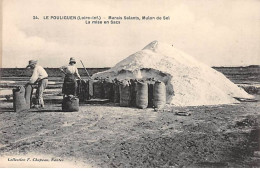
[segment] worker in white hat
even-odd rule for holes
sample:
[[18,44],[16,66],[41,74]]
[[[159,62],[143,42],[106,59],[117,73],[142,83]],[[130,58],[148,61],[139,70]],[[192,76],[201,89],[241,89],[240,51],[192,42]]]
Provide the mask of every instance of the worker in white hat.
[[77,80],[75,79],[81,79],[80,74],[79,76],[78,70],[75,64],[76,64],[76,61],[72,56],[69,61],[69,65],[61,67],[60,69],[65,75],[64,82],[62,90],[62,93],[65,95],[72,95],[76,96],[77,84]]
[[25,68],[29,68],[33,69],[33,73],[30,79],[28,84],[35,84],[37,85],[36,98],[36,102],[35,107],[38,108],[44,108],[43,93],[46,88],[48,84],[48,75],[44,68],[42,66],[38,65],[36,60],[30,60],[28,66]]

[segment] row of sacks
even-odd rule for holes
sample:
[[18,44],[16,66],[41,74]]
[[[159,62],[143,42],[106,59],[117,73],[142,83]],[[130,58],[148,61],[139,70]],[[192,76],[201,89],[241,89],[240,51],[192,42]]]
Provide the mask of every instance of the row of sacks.
[[116,79],[111,81],[99,79],[100,80],[86,80],[88,81],[79,80],[78,84],[77,93],[80,103],[90,99],[108,99],[112,102],[117,103],[124,107],[132,107],[145,108],[149,107],[160,108],[164,107],[166,103],[166,88],[164,83],[160,81],[156,81],[152,80],[148,81],[138,80],[133,79],[120,81]]
[[[79,102],[81,102],[93,98],[108,99],[112,102],[117,103],[124,107],[129,107],[148,108],[146,107],[162,108],[166,103],[166,92],[165,83],[158,81],[149,81],[149,82],[130,79],[122,81],[114,80],[110,82],[105,80],[89,80],[85,81],[81,80],[78,83],[77,90],[77,94],[78,98],[72,95],[64,98],[62,104],[62,111],[79,111]],[[24,86],[26,87],[20,86],[12,90],[14,99],[13,102],[14,110],[17,112],[30,109],[32,102],[32,95],[33,87],[30,85]]]
[[159,81],[151,82],[132,80],[128,81],[124,81],[120,82],[119,86],[120,98],[120,106],[128,107],[129,106],[135,107],[143,109],[149,107],[158,108],[162,108],[165,106],[166,102],[166,88],[164,83]]

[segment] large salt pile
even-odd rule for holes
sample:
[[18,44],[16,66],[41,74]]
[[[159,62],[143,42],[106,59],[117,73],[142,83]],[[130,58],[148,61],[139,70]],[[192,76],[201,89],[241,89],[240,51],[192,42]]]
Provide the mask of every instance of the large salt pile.
[[107,71],[97,73],[93,75],[93,78],[104,78],[108,77],[112,79],[116,78],[120,80],[134,78],[141,79],[154,78],[162,81],[166,84],[167,94],[167,103],[179,106],[213,105],[222,104],[239,103],[234,97],[245,98],[253,98],[253,97],[237,86],[228,79],[221,73],[202,63],[197,61],[193,57],[182,52],[170,45],[156,41],[153,41],[142,50],[135,53],[123,60]]

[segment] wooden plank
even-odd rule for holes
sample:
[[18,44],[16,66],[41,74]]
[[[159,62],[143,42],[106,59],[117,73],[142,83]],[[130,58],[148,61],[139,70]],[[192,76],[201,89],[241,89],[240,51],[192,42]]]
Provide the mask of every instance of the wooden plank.
[[108,99],[89,99],[91,100],[86,100],[85,103],[90,104],[101,104],[108,103],[111,101]]

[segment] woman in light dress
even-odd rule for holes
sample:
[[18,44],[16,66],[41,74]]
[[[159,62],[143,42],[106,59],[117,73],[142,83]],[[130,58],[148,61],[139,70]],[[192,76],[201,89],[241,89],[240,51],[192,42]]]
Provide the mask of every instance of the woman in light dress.
[[60,69],[65,75],[62,91],[63,94],[69,96],[67,95],[71,95],[76,96],[77,86],[77,82],[76,78],[81,79],[80,75],[79,75],[77,67],[75,66],[76,62],[76,60],[72,57],[71,56],[69,63],[69,65],[61,67]]

